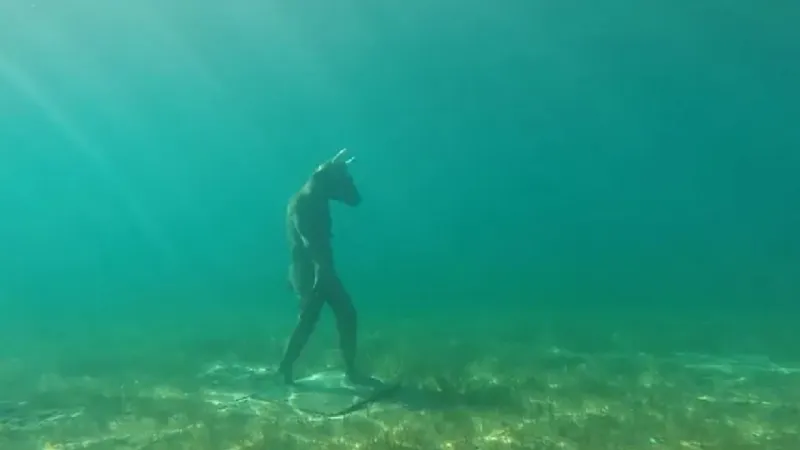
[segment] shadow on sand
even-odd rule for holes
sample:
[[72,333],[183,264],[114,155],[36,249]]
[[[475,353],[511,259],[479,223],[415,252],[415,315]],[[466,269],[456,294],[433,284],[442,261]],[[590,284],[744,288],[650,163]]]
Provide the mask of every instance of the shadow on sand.
[[383,398],[375,399],[374,403],[393,404],[411,411],[441,411],[450,410],[493,411],[508,414],[521,414],[525,411],[523,399],[511,387],[498,384],[487,386],[472,387],[457,389],[443,378],[435,378],[435,386],[425,386],[420,383],[404,382],[397,388]]

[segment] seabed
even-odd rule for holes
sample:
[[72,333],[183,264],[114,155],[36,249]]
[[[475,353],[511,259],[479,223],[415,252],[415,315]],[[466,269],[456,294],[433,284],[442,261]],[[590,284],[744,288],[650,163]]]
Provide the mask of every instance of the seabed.
[[[699,354],[583,353],[556,346],[535,348],[526,342],[483,339],[435,341],[407,333],[402,338],[372,334],[364,339],[365,358],[376,375],[391,379],[400,377],[406,388],[392,401],[377,404],[342,418],[326,419],[297,413],[289,404],[257,401],[247,397],[248,389],[257,388],[261,366],[236,355],[235,345],[227,356],[184,353],[169,369],[137,363],[135,371],[68,370],[46,372],[16,380],[0,404],[0,450],[80,449],[149,450],[185,449],[234,450],[254,449],[285,450],[383,449],[470,450],[562,449],[566,450],[639,449],[800,450],[800,368],[775,364],[763,358],[739,356],[719,357]],[[323,345],[321,350],[310,350],[298,367],[299,375],[336,366],[339,354]],[[208,376],[221,368],[249,371],[255,375],[244,383]],[[10,380],[9,372],[22,373],[13,361],[5,361],[3,380]]]

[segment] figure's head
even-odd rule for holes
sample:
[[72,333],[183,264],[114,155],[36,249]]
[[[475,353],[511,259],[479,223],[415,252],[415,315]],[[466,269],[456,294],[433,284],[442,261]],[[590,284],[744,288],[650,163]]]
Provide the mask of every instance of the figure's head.
[[361,202],[361,196],[349,172],[348,167],[355,159],[346,157],[346,149],[342,149],[339,153],[330,160],[318,166],[312,176],[313,181],[316,189],[329,200],[336,200],[341,202],[350,206],[358,206]]

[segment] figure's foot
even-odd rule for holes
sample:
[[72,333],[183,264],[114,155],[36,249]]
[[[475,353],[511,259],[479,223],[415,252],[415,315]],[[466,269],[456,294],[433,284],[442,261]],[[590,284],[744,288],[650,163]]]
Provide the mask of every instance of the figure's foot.
[[277,375],[280,376],[283,382],[288,385],[293,385],[294,383],[293,371],[291,367],[282,365],[277,369]]

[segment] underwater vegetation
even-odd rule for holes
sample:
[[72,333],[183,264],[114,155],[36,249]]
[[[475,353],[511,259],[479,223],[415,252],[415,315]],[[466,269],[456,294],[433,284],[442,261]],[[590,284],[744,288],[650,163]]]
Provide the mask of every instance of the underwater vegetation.
[[[171,366],[139,364],[137,374],[129,369],[83,376],[76,366],[67,374],[49,373],[37,378],[28,390],[0,403],[0,447],[4,449],[114,449],[118,450],[201,449],[225,450],[242,449],[482,449],[747,449],[796,450],[800,441],[800,369],[755,357],[675,353],[667,356],[636,352],[574,352],[560,347],[534,348],[522,342],[471,339],[435,341],[406,329],[404,340],[373,334],[363,344],[374,372],[381,377],[399,379],[404,385],[398,394],[341,418],[323,418],[299,413],[288,404],[246,400],[247,392],[259,389],[262,378],[241,375],[250,362],[200,353],[181,370]],[[303,371],[323,370],[339,359],[334,347],[309,354]],[[233,368],[209,379],[209,366]]]

